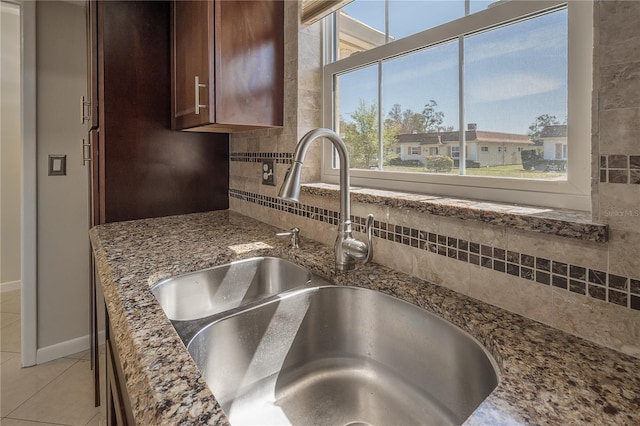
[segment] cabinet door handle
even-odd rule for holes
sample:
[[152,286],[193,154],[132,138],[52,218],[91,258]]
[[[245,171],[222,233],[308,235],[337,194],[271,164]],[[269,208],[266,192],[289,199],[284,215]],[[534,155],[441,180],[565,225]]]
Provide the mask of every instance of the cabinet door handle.
[[[85,142],[85,139],[82,139],[82,163],[83,167],[85,165],[92,160],[91,157],[91,144]],[[86,149],[89,148],[88,150]]]
[[200,110],[200,108],[206,108],[207,106],[208,105],[200,104],[200,88],[206,88],[207,86],[206,84],[202,84],[199,80],[199,76],[195,76],[195,114],[199,116]]
[[85,115],[85,107],[87,107],[91,105],[91,103],[85,100],[85,98],[83,94],[80,98],[81,116],[81,124],[85,124],[85,122],[91,119],[91,115]]

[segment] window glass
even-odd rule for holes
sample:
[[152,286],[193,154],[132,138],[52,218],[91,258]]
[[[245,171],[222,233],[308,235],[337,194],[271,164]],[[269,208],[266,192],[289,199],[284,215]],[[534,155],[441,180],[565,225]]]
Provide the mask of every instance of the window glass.
[[338,41],[338,51],[336,55],[336,60],[348,57],[352,55],[450,22],[465,16],[465,3],[469,2],[469,14],[484,10],[499,3],[485,0],[430,0],[426,1],[408,0],[388,0],[388,4],[383,0],[355,0],[341,9],[336,14]]
[[[378,75],[377,64],[336,76],[335,88],[335,130],[344,140],[348,149],[351,168],[374,168],[378,166],[379,150],[378,103]],[[334,167],[338,166],[334,155]]]
[[[551,180],[566,179],[566,158],[555,150],[556,143],[566,143],[567,133],[567,10],[562,10],[464,38],[464,71],[465,116],[467,123],[473,123],[474,131],[467,131],[467,146],[483,142],[501,143],[497,150],[500,155],[478,157],[472,149],[468,160],[477,161],[484,170],[476,170],[475,173],[492,176],[501,176]],[[467,174],[475,174],[470,168]]]
[[389,31],[390,41],[396,40],[446,23],[465,16],[465,4],[464,0],[436,0],[426,1],[404,0],[389,0]]
[[385,44],[386,40],[385,25],[385,2],[380,0],[356,0],[336,12],[336,17],[338,40],[338,52],[336,52],[336,59],[342,59],[366,50]]
[[[425,148],[436,148],[427,152],[437,153],[437,149],[451,143],[453,139],[457,140],[457,132],[452,133],[458,126],[459,99],[458,94],[458,48],[456,42],[449,42],[402,56],[383,62],[382,71],[383,139],[389,148],[416,143]],[[415,164],[416,158],[407,159],[397,155],[393,156],[387,155],[384,159],[383,166],[384,170],[392,170],[422,172],[426,171],[421,164]],[[424,163],[424,158],[419,159]]]
[[[459,57],[459,41],[454,40],[381,61],[382,98],[378,99],[378,64],[343,73],[338,77],[336,115],[339,119],[338,126],[351,152],[351,167],[425,173],[445,173],[550,180],[567,180],[567,157],[560,147],[567,139],[567,13],[565,9],[501,27],[488,29],[464,38],[464,71],[465,150],[463,159],[460,152]],[[438,155],[450,156],[453,167],[428,168],[429,158]],[[377,129],[379,105],[382,110],[382,129]],[[478,147],[482,144],[493,146],[491,150]],[[465,170],[460,170],[460,160],[465,162]],[[416,149],[402,149],[402,145]]]

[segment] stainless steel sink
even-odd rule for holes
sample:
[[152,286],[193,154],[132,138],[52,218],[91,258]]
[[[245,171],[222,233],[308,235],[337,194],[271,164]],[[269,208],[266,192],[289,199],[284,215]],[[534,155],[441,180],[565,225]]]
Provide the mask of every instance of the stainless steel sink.
[[151,290],[159,302],[169,319],[181,321],[192,320],[206,317],[232,309],[244,304],[310,283],[311,274],[297,265],[281,258],[265,257],[255,257],[166,279],[153,286]]
[[499,376],[495,362],[485,349],[469,335],[451,324],[413,305],[376,291],[344,286],[323,286],[288,292],[278,298],[230,315],[207,326],[189,342],[188,349],[212,391],[233,425],[253,424],[396,425],[420,424],[435,425],[461,424],[497,385]]

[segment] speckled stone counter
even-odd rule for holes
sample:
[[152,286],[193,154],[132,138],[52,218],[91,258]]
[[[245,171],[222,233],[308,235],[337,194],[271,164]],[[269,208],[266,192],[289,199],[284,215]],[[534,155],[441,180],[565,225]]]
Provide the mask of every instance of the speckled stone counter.
[[[589,213],[573,210],[509,204],[422,194],[415,194],[365,188],[352,187],[351,194],[352,202],[387,206],[395,208],[410,209],[417,212],[465,220],[472,220],[490,225],[505,226],[516,229],[571,238],[584,241],[603,242],[608,241],[608,225],[593,222]],[[338,197],[339,189],[337,185],[321,183],[302,184],[302,191],[313,195],[333,197]]]
[[279,256],[293,261],[336,284],[371,288],[411,302],[448,320],[471,334],[484,344],[494,356],[501,370],[500,384],[467,421],[470,425],[523,424],[589,424],[640,425],[640,359],[627,356],[451,291],[375,264],[359,265],[350,273],[336,275],[333,270],[333,249],[303,238],[302,249],[295,250],[288,247],[289,239],[275,237],[276,228],[230,211],[221,211],[103,225],[93,228],[90,233],[101,283],[114,334],[112,338],[119,353],[136,421],[141,425],[176,425],[229,424],[227,419],[170,322],[149,290],[151,285],[166,277],[209,267],[252,256]]

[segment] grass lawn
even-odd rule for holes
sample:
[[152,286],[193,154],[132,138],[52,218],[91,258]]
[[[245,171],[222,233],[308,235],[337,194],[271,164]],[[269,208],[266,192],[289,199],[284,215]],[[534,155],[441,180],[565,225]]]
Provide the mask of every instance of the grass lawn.
[[[504,177],[549,180],[561,180],[567,177],[565,172],[524,171],[521,165],[509,165],[507,166],[500,166],[477,168],[466,168],[466,175],[473,176]],[[420,173],[432,173],[421,167],[385,166],[384,170],[389,171],[419,172]],[[439,174],[459,174],[458,168],[453,168],[450,173],[439,172]]]

